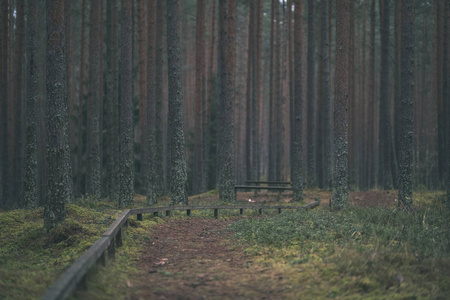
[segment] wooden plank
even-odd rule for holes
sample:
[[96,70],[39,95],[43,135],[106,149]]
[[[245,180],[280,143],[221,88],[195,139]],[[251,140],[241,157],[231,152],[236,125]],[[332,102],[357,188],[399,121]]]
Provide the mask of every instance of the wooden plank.
[[111,241],[109,237],[101,237],[62,274],[58,279],[46,292],[42,298],[44,300],[55,300],[66,299],[74,290],[86,275],[92,266],[93,266],[108,247]]
[[286,185],[290,185],[291,183],[292,182],[284,181],[247,181],[244,183],[249,184],[271,184]]
[[143,219],[142,214],[137,214],[137,219],[138,221],[142,221]]
[[112,239],[116,235],[118,231],[126,222],[130,214],[130,210],[128,209],[127,209],[123,211],[123,212],[111,225],[103,234],[102,236],[105,237],[109,237]]
[[280,186],[253,186],[241,185],[237,185],[236,187],[235,185],[235,190],[240,189],[249,189],[266,190],[293,190],[293,188],[292,187]]

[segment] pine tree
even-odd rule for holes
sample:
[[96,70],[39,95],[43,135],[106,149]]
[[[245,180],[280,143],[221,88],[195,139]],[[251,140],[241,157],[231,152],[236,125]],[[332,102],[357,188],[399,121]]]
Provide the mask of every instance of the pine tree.
[[336,69],[335,88],[334,117],[334,183],[332,200],[332,204],[335,209],[344,209],[348,204],[348,111],[347,113],[349,88],[348,84],[349,76],[349,57],[348,53],[349,45],[350,19],[350,0],[338,0],[336,3]]
[[87,194],[97,200],[101,198],[101,183],[100,134],[100,61],[103,57],[100,51],[101,33],[101,21],[102,15],[100,1],[92,1],[91,5],[90,18],[89,49],[89,86],[88,109],[87,130],[88,159],[87,188]]
[[122,0],[121,44],[121,81],[120,114],[120,173],[120,191],[119,206],[126,206],[133,204],[134,178],[133,126],[132,89],[132,27],[132,22],[133,0]]
[[168,120],[169,124],[168,133],[168,149],[170,149],[169,160],[169,175],[172,204],[187,204],[188,200],[186,192],[186,183],[187,179],[185,155],[184,142],[183,121],[183,97],[181,85],[181,60],[179,30],[179,5],[178,0],[167,0],[166,5],[167,11],[166,15],[167,27],[167,41],[168,59],[169,81],[169,107]]
[[70,160],[70,153],[68,137],[68,128],[69,124],[68,115],[68,109],[66,101],[66,85],[65,36],[64,7],[64,2],[59,0],[47,0],[47,79],[46,118],[47,146],[47,193],[44,212],[44,227],[45,231],[49,231],[57,225],[65,220],[65,203],[70,202],[72,195],[71,173]]
[[414,77],[415,71],[414,66],[415,50],[414,15],[414,1],[403,0],[401,10],[401,86],[401,104],[400,108],[401,114],[401,120],[399,170],[399,193],[398,198],[399,207],[406,209],[410,209],[413,201],[413,187],[412,183],[413,173],[413,150],[414,128]]
[[294,104],[293,135],[291,170],[291,179],[293,190],[293,201],[303,201],[303,185],[302,162],[302,125],[303,119],[302,121],[303,110],[301,74],[302,38],[302,26],[301,22],[302,16],[302,0],[294,0],[295,7],[294,14],[294,85],[295,89],[294,96]]
[[34,1],[30,1],[28,7],[27,40],[27,88],[26,111],[26,119],[25,136],[26,140],[25,147],[25,169],[23,186],[25,207],[30,208],[35,208],[39,205],[38,192],[37,151],[37,133],[38,95],[38,89],[37,48],[37,31],[39,28],[39,5]]

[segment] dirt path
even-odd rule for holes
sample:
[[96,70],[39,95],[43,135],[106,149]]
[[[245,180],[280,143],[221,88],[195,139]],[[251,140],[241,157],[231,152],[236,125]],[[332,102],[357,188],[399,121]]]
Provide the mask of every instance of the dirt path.
[[234,245],[226,228],[233,220],[220,220],[194,218],[187,220],[169,220],[164,224],[157,226],[150,235],[150,239],[147,246],[140,259],[140,267],[146,274],[133,280],[128,299],[252,299],[277,299],[277,292],[268,281],[273,281],[272,276],[263,269],[249,268],[252,263],[239,246]]

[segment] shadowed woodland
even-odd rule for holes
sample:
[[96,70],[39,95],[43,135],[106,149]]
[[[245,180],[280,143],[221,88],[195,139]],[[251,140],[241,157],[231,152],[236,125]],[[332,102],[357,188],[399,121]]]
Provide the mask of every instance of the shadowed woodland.
[[[231,205],[240,201],[275,202],[300,204],[315,199],[323,202],[317,215],[307,212],[311,224],[322,224],[327,213],[333,218],[345,218],[341,229],[327,223],[335,236],[350,238],[340,230],[352,222],[358,224],[373,211],[369,207],[378,205],[410,216],[411,225],[429,207],[450,209],[450,0],[401,0],[217,0],[77,0],[1,0],[0,10],[0,213],[6,220],[16,213],[39,214],[42,239],[59,230],[73,230],[73,217],[79,218],[78,206],[112,215],[112,210],[141,206],[204,204],[212,201]],[[217,228],[230,227],[238,239],[247,239],[254,246],[242,246],[252,255],[265,255],[281,245],[292,250],[303,240],[322,233],[322,227],[304,236],[292,236],[280,229],[287,242],[272,241],[270,233],[259,238],[251,221],[228,219]],[[239,191],[248,182],[288,182],[291,193],[279,193]],[[432,255],[418,246],[417,255],[435,265],[448,263],[449,243],[445,238]],[[293,222],[286,212],[282,217],[267,222],[277,228]],[[433,215],[433,224],[443,232],[446,215]],[[334,251],[309,245],[325,257],[335,257]],[[152,220],[133,228],[152,228],[161,222]],[[403,222],[382,211],[376,212],[395,224]],[[141,240],[130,248],[137,257],[137,247],[152,247]],[[193,227],[200,235],[205,224],[197,220]],[[435,297],[445,294],[444,283],[439,283]],[[244,295],[237,291],[228,296],[259,297],[264,294]],[[347,217],[356,205],[366,207],[355,211],[358,216]],[[277,253],[281,260],[292,261],[290,255]],[[361,296],[373,283],[363,282]],[[5,264],[9,256],[0,254],[0,265]],[[233,272],[239,267],[237,262],[227,267]],[[354,229],[353,235],[363,234],[364,229]],[[200,281],[215,281],[206,274]],[[377,219],[371,230],[382,223]],[[334,297],[346,292],[338,289]],[[165,297],[175,297],[164,290]],[[296,296],[287,291],[286,298]]]

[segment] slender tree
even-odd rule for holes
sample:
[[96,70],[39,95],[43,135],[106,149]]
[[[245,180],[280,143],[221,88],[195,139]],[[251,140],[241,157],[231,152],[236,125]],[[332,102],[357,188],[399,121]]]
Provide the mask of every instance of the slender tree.
[[294,201],[303,201],[303,185],[302,162],[302,118],[303,110],[301,74],[302,64],[301,65],[302,47],[302,28],[301,24],[302,14],[302,0],[294,0],[295,9],[294,12],[294,85],[295,89],[294,98],[294,109],[293,130],[294,128],[293,137],[291,171],[291,179],[293,190],[293,197]]
[[107,5],[108,10],[107,41],[107,73],[106,82],[107,86],[106,93],[106,108],[107,124],[106,131],[107,133],[106,138],[107,148],[106,146],[107,174],[107,190],[111,201],[118,203],[120,195],[120,180],[119,176],[120,172],[119,165],[120,160],[119,151],[120,136],[119,127],[119,73],[118,33],[119,17],[117,0],[108,0]]
[[45,231],[49,231],[59,223],[65,221],[65,203],[70,202],[72,195],[70,158],[70,153],[68,137],[68,128],[69,124],[68,115],[68,109],[66,99],[66,79],[65,42],[64,1],[57,0],[47,0],[47,79],[46,118],[47,146],[47,194],[44,212],[44,227]]
[[100,1],[92,1],[91,5],[90,16],[89,51],[89,84],[88,111],[87,128],[88,162],[88,171],[86,184],[87,194],[97,200],[101,198],[101,179],[100,142],[100,71],[100,60],[102,57],[100,50],[101,33],[100,22],[102,15]]
[[332,163],[333,165],[332,156],[332,145],[331,118],[330,113],[331,109],[330,90],[330,74],[328,50],[329,47],[328,42],[330,33],[328,29],[328,12],[329,10],[328,1],[322,1],[321,35],[322,45],[321,53],[323,70],[322,77],[322,87],[320,90],[322,94],[323,110],[323,156],[324,160],[323,179],[323,185],[325,189],[330,189],[332,186]]
[[23,186],[25,207],[30,208],[37,208],[39,203],[38,194],[37,149],[37,133],[38,93],[38,87],[37,50],[37,31],[39,28],[39,4],[35,1],[29,1],[28,8],[27,39],[27,87],[26,110],[26,119],[25,136],[26,140],[25,147],[25,169]]
[[157,201],[155,189],[155,172],[154,168],[155,158],[155,79],[156,75],[155,70],[156,34],[156,6],[157,0],[150,0],[147,9],[148,15],[148,32],[147,41],[148,45],[147,54],[147,111],[147,147],[148,157],[146,166],[147,168],[147,175],[146,190],[147,196],[146,201],[148,205],[156,204]]
[[178,0],[166,0],[167,10],[166,16],[167,24],[167,40],[168,58],[169,80],[169,111],[168,118],[169,122],[168,135],[168,149],[170,149],[169,160],[169,175],[172,204],[187,204],[188,200],[186,192],[186,183],[187,179],[184,144],[183,119],[183,97],[181,85],[181,61],[179,31],[179,5]]
[[234,150],[234,102],[235,98],[234,83],[235,78],[234,76],[235,52],[236,0],[218,0],[227,2],[226,26],[225,69],[226,67],[225,82],[223,82],[224,96],[222,106],[224,110],[220,113],[223,114],[221,129],[219,133],[222,146],[223,147],[221,161],[217,162],[222,165],[218,169],[222,170],[223,174],[219,178],[223,179],[219,183],[219,196],[221,201],[232,202],[236,201],[235,197],[234,188],[235,181],[234,177],[235,173],[234,166],[235,155]]
[[317,187],[316,172],[316,159],[315,155],[316,139],[316,125],[314,108],[315,102],[314,96],[315,90],[315,68],[314,64],[315,48],[315,17],[314,19],[315,11],[314,0],[308,0],[308,40],[307,63],[307,185],[310,187]]
[[196,32],[196,41],[195,64],[196,68],[195,97],[195,128],[194,133],[195,137],[194,146],[194,172],[193,176],[194,180],[193,185],[193,193],[196,194],[204,192],[206,187],[201,185],[206,181],[202,178],[205,177],[203,165],[205,163],[203,154],[204,152],[202,148],[204,144],[203,141],[203,113],[204,91],[204,61],[205,57],[204,50],[204,10],[205,4],[203,0],[197,0],[197,7]]
[[[445,14],[444,35],[444,47],[443,51],[444,57],[444,61],[443,68],[444,66],[443,74],[444,81],[443,90],[444,88],[443,94],[446,105],[447,110],[446,115],[449,116],[450,114],[450,41],[449,43],[450,35],[450,1],[448,0],[445,3]],[[450,209],[450,122],[448,119],[447,122],[446,134],[447,142],[447,177],[446,181],[447,197],[447,208]]]
[[133,29],[132,31],[133,0],[122,0],[121,44],[121,78],[120,117],[120,151],[121,155],[120,160],[120,193],[119,206],[127,206],[133,203],[134,180],[133,141],[133,127],[132,94],[132,37]]
[[255,5],[254,1],[249,1],[248,20],[248,29],[247,52],[247,66],[246,89],[246,134],[245,138],[246,146],[245,145],[246,153],[246,180],[252,180],[252,145],[253,147],[252,138],[253,138],[252,131],[252,105],[251,98],[252,66],[252,56],[254,52],[254,45],[255,9]]
[[380,79],[379,122],[379,155],[378,180],[379,186],[383,189],[392,189],[392,173],[391,150],[391,114],[390,109],[391,105],[389,99],[389,19],[390,21],[389,1],[385,0],[380,0],[381,8],[381,18],[380,22],[381,42],[381,56]]
[[157,196],[165,194],[165,177],[166,175],[164,171],[163,156],[164,149],[163,144],[163,104],[164,100],[163,85],[163,60],[164,62],[163,50],[165,15],[165,0],[157,0],[156,17],[156,34],[155,71],[157,75],[155,79],[155,158],[154,162],[155,182],[155,189]]
[[414,79],[415,71],[414,67],[415,49],[414,16],[414,1],[410,0],[403,0],[401,10],[401,89],[401,104],[400,108],[401,114],[401,124],[399,168],[399,189],[398,202],[400,207],[404,209],[410,209],[413,201],[413,150],[414,128]]
[[147,40],[148,36],[147,33],[148,27],[146,26],[148,18],[147,15],[147,5],[148,1],[144,0],[138,0],[138,55],[139,65],[138,63],[139,71],[139,117],[140,139],[140,162],[139,177],[141,182],[140,187],[142,194],[146,194],[146,184],[148,181],[147,176],[149,176],[147,163],[149,159],[148,146],[147,144],[148,140],[148,135],[147,131],[149,127],[147,123],[147,105],[148,101],[147,92],[148,87],[147,76],[147,64],[148,52]]
[[348,53],[349,45],[350,17],[350,0],[338,0],[336,3],[336,68],[335,87],[334,118],[334,182],[332,204],[335,209],[340,209],[345,208],[348,204],[348,111],[347,113],[349,88],[348,84],[349,76],[349,57]]
[[7,134],[8,130],[8,116],[7,111],[8,107],[7,70],[8,61],[7,48],[8,24],[8,10],[7,1],[1,1],[0,4],[0,117],[1,121],[0,128],[0,139],[1,143],[0,150],[0,207],[4,207],[6,203],[7,193],[7,186],[5,178],[7,178],[8,146]]

